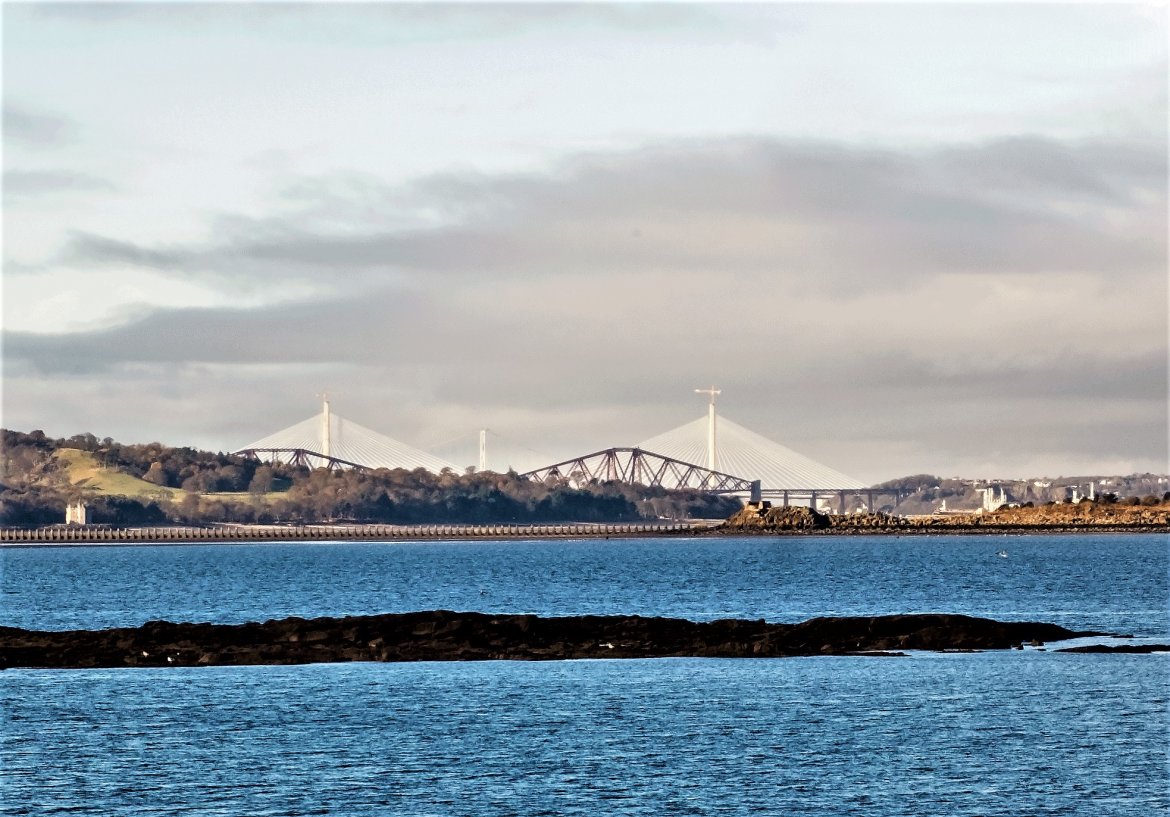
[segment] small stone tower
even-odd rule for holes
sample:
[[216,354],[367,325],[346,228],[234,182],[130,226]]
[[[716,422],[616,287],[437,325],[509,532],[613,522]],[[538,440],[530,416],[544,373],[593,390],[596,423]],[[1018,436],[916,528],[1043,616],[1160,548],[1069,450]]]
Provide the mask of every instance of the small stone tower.
[[68,504],[66,508],[65,521],[66,525],[79,525],[83,526],[87,524],[87,506],[80,500]]

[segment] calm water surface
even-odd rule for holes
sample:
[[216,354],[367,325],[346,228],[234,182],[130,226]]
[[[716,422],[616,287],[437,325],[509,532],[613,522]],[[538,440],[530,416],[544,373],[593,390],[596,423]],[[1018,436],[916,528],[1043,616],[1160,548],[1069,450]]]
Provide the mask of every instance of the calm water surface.
[[1167,609],[1170,538],[1157,535],[991,537],[980,536],[562,540],[500,542],[330,543],[0,549],[0,624],[49,630],[137,625],[149,620],[239,622],[296,615],[305,617],[440,609],[556,615],[619,613],[676,616],[702,620],[733,616],[795,622],[815,616],[945,611],[1019,620],[1044,620],[1076,627],[1170,636],[1170,613]]
[[[0,814],[369,815],[701,814],[914,815],[1153,815],[1170,813],[1170,656],[1074,655],[1029,650],[889,659],[842,658],[365,664],[284,667],[0,672]],[[1049,621],[1163,639],[1170,637],[1170,543],[1161,536],[982,537],[352,544],[36,549],[0,550],[0,624],[49,628],[127,625],[153,619],[229,621],[437,608],[552,614],[623,612],[708,619],[731,615],[792,622],[816,615],[936,610]]]

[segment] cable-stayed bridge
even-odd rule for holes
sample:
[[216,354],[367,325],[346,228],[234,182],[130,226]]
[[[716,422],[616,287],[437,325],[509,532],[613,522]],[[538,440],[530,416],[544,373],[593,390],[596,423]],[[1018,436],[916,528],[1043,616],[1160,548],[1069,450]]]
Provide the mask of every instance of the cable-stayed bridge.
[[[871,489],[866,484],[777,443],[721,416],[716,422],[718,445],[711,450],[711,416],[707,415],[630,447],[605,449],[528,472],[520,476],[538,480],[559,479],[575,487],[592,482],[618,481],[672,489],[694,489],[713,493],[732,494],[755,500],[777,500],[786,506],[792,504],[807,505],[829,511],[843,513],[854,508],[876,509],[879,500],[894,508],[903,497],[898,491]],[[714,463],[714,469],[695,464],[702,462]]]
[[560,459],[558,453],[535,448],[512,436],[491,428],[484,428],[477,431],[471,431],[422,447],[441,458],[467,466],[474,466],[477,471],[489,471],[501,473],[526,471]]
[[[765,498],[841,512],[854,508],[876,509],[875,500],[889,496],[893,507],[903,498],[894,491],[878,490],[714,413],[714,396],[720,392],[713,388],[701,391],[712,396],[707,415],[632,446],[607,448],[520,473],[520,477],[541,481],[552,480],[575,487],[597,482],[615,481],[671,489],[688,489],[741,496],[755,500]],[[453,462],[378,433],[332,413],[326,400],[322,413],[238,449],[237,453],[268,461],[274,460],[314,468],[423,468],[438,474],[446,469],[460,472],[464,469]],[[479,469],[485,468],[488,431],[479,433]]]
[[439,473],[446,469],[459,470],[455,464],[350,421],[332,412],[326,399],[322,413],[238,449],[235,453],[268,461],[277,461],[313,468],[403,468],[409,470],[420,468]]

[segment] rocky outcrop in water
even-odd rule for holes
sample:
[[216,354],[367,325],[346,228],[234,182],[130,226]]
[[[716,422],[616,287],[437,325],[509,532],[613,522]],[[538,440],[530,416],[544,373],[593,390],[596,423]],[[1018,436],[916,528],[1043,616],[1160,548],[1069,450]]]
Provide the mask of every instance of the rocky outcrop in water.
[[723,620],[707,622],[633,616],[583,616],[544,618],[533,615],[500,615],[433,611],[400,614],[318,619],[291,618],[238,625],[149,622],[139,627],[88,631],[35,631],[0,627],[0,668],[29,667],[59,668],[192,666],[370,661],[537,660],[590,658],[707,657],[767,657],[858,654],[904,650],[959,650],[1004,649],[1025,642],[1040,642],[1100,633],[1078,633],[1047,623],[1004,622],[959,615],[929,614],[864,617],[817,618],[798,624],[773,624],[760,620]]
[[1138,654],[1170,653],[1170,645],[1164,644],[1126,644],[1122,645],[1092,644],[1055,650],[1059,652],[1080,653],[1105,653]]
[[1152,506],[1083,501],[1079,503],[1048,504],[1043,506],[1004,508],[990,513],[961,513],[924,516],[900,516],[882,513],[858,513],[828,516],[804,506],[772,507],[767,503],[751,503],[729,518],[713,532],[723,534],[780,533],[969,533],[1109,531],[1170,531],[1170,502]]
[[756,531],[760,532],[777,530],[798,531],[824,530],[830,527],[830,517],[805,506],[772,507],[750,504],[728,519],[721,527],[721,532]]

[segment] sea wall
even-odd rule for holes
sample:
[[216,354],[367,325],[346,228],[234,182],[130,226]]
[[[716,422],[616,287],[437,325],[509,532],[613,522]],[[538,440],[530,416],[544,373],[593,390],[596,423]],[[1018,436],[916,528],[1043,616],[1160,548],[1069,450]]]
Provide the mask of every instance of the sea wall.
[[61,525],[29,529],[0,527],[0,544],[98,544],[260,541],[298,541],[452,539],[505,539],[677,535],[709,529],[710,525],[702,523],[673,522],[637,524],[597,524],[575,523],[515,525],[268,525],[228,525],[208,527],[173,526],[128,527],[78,526]]

